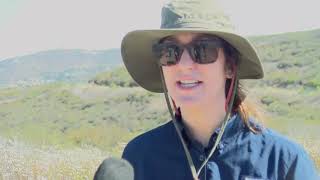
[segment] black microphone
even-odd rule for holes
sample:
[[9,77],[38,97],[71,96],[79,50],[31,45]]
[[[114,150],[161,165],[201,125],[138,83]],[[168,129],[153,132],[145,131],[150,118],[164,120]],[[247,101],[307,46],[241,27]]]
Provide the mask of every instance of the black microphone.
[[127,161],[123,159],[111,158],[107,158],[101,163],[94,176],[94,180],[134,180],[134,173],[133,168],[128,161]]

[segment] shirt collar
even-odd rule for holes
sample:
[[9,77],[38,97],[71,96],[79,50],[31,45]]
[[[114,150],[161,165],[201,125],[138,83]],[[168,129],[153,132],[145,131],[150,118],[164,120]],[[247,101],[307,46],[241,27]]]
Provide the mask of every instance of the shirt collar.
[[[190,136],[190,133],[188,133],[183,121],[182,117],[178,115],[175,116],[178,123],[177,123],[180,130],[184,139],[189,147],[191,146],[202,152],[207,150],[211,149],[214,144],[219,133],[221,128],[217,128],[211,136],[207,147],[205,147],[199,142]],[[227,145],[228,140],[239,131],[238,126],[238,121],[242,120],[237,117],[240,116],[236,113],[230,117],[228,122],[224,133],[221,140],[221,143],[226,143]]]

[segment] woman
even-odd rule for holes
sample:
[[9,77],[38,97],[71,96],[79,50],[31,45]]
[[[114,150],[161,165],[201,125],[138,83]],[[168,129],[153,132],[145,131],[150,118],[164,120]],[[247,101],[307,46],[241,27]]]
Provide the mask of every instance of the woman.
[[316,171],[311,161],[302,148],[272,131],[261,127],[251,118],[243,103],[245,95],[239,87],[239,79],[257,79],[263,77],[263,70],[259,58],[254,49],[248,41],[234,32],[231,24],[215,2],[207,0],[195,0],[183,1],[170,1],[163,7],[161,29],[155,30],[142,30],[130,32],[124,37],[121,50],[124,62],[128,71],[138,84],[147,90],[154,92],[164,92],[169,110],[173,120],[139,136],[129,142],[123,153],[123,158],[129,161],[133,166],[136,180],[154,180],[225,179],[317,179]]

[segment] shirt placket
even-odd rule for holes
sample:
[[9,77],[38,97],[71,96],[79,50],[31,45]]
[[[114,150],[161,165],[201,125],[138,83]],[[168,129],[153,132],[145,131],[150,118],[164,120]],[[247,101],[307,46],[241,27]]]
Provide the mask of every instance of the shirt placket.
[[[197,161],[197,169],[196,167],[197,171],[201,165],[205,160],[206,157],[205,157],[204,153],[197,152],[200,153],[196,155]],[[206,173],[205,168],[206,170],[205,166],[204,168],[201,173],[200,173],[198,177],[199,177],[199,180],[205,180],[206,178],[205,179],[206,175]]]
[[[197,148],[196,150],[199,154],[198,156],[199,164],[201,164],[205,161],[209,154],[209,150],[208,149],[204,149],[200,151],[200,148]],[[208,173],[209,173],[208,168],[209,168],[208,163],[206,163],[202,171],[202,173],[200,173],[200,177],[198,177],[202,180],[207,180],[208,178],[208,177],[215,176],[211,174],[209,176]],[[222,140],[218,145],[216,152],[213,154],[209,161],[213,161],[215,155],[216,156],[222,153],[224,149],[224,143]],[[210,173],[215,173],[213,172],[212,172]]]

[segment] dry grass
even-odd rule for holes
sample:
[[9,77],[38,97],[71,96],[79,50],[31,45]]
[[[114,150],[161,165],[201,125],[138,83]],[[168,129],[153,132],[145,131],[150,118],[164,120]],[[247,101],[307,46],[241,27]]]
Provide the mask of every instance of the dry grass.
[[46,147],[42,148],[38,148],[15,141],[0,139],[0,179],[11,180],[23,180],[27,179],[44,180],[51,180],[88,179],[93,179],[93,174],[98,166],[104,158],[109,156],[97,149],[89,148],[66,150],[60,150]]
[[[79,180],[77,179],[85,180],[92,179],[95,171],[102,160],[109,156],[108,154],[104,153],[97,149],[93,148],[87,148],[67,150],[62,150],[45,147],[42,148],[36,147],[12,140],[7,140],[0,138],[0,179],[9,180],[27,180],[31,179],[40,180]],[[316,140],[296,139],[296,141],[303,145],[315,162],[318,169],[320,169],[320,148],[320,140]]]
[[320,140],[309,139],[305,139],[299,138],[300,139],[296,139],[298,143],[300,143],[305,149],[309,154],[315,163],[316,166],[319,171],[320,169]]

